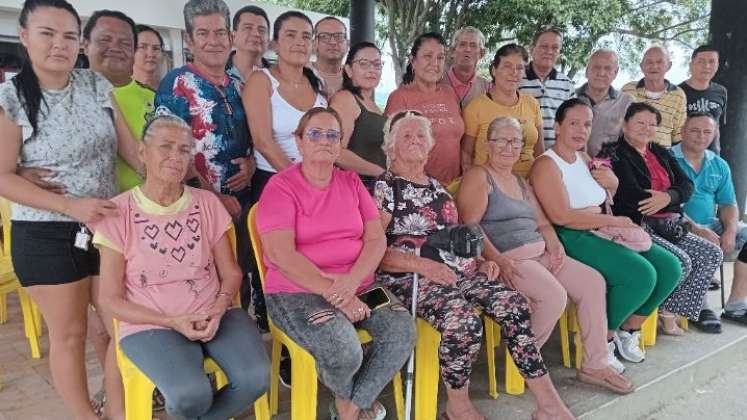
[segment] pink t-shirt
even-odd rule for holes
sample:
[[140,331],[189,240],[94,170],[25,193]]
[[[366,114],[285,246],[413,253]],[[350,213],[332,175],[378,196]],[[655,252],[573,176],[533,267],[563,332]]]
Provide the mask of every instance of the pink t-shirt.
[[[220,201],[212,192],[186,187],[183,196],[174,204],[165,208],[147,199],[137,187],[112,199],[119,209],[119,216],[106,218],[90,226],[95,233],[94,244],[112,249],[123,254],[125,261],[125,295],[127,300],[168,316],[197,313],[213,302],[220,286],[212,252],[213,247],[221,238],[232,223],[231,218]],[[143,330],[165,328],[161,326],[120,322],[120,338]]]
[[[263,191],[259,201],[256,221],[260,234],[281,230],[294,230],[296,249],[322,271],[332,273],[347,273],[357,260],[362,249],[365,223],[380,217],[377,207],[356,173],[334,168],[330,184],[322,190],[309,184],[303,175],[300,164],[295,164],[272,177]],[[309,293],[302,285],[287,278],[270,260],[264,257],[267,270],[264,286],[265,294],[282,293]],[[361,284],[358,290],[362,291],[373,283],[373,272]]]
[[437,179],[440,183],[447,185],[461,175],[461,139],[464,133],[464,124],[461,114],[461,109],[456,94],[450,86],[439,84],[435,92],[429,93],[422,92],[412,84],[401,86],[390,94],[385,111],[386,115],[390,116],[402,110],[417,110],[430,120],[433,137],[435,143],[425,167],[426,172]]

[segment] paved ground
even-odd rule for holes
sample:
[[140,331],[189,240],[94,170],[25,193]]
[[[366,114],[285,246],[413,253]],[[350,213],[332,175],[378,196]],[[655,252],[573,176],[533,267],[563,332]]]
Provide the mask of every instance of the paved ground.
[[[650,350],[645,364],[629,367],[628,374],[640,388],[635,394],[620,398],[579,383],[575,380],[574,371],[560,367],[559,345],[555,336],[546,346],[543,353],[551,368],[551,375],[562,397],[569,405],[574,413],[586,419],[642,420],[747,419],[747,404],[744,397],[744,390],[747,383],[747,351],[739,351],[740,357],[734,358],[734,351],[717,352],[724,348],[747,350],[747,328],[726,324],[724,335],[710,336],[692,331],[685,337],[660,337],[655,347]],[[45,420],[68,419],[61,401],[52,387],[48,366],[48,345],[45,334],[42,338],[43,359],[31,360],[27,342],[23,334],[20,311],[16,295],[10,295],[9,300],[9,323],[0,326],[0,420]],[[502,372],[499,371],[499,399],[494,401],[487,394],[487,380],[484,354],[474,369],[472,381],[472,394],[480,410],[490,419],[528,419],[534,404],[530,393],[514,398],[503,393]],[[101,379],[101,370],[91,348],[86,353],[90,388],[93,392],[98,389]],[[320,386],[319,419],[329,418],[326,412],[329,394]],[[280,414],[277,419],[288,419],[288,391],[281,390]],[[390,408],[392,404],[391,391],[388,387],[380,399]],[[711,292],[708,299],[719,308],[718,292]],[[724,370],[722,375],[712,373],[718,368]],[[444,397],[442,388],[439,400],[443,405]],[[723,364],[734,365],[732,370],[727,369]],[[730,279],[730,266],[725,276]],[[253,418],[248,415],[240,418]]]

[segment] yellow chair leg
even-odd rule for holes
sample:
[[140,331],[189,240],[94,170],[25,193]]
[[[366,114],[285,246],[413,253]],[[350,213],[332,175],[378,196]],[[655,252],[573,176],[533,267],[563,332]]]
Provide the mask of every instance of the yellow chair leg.
[[679,318],[679,320],[680,328],[685,331],[688,331],[689,327],[688,318],[683,316]]
[[498,328],[492,320],[486,316],[483,316],[486,342],[486,351],[488,367],[489,393],[490,396],[495,399],[498,397],[496,371],[495,348],[500,342],[500,337],[496,338],[496,328]]
[[393,382],[393,388],[395,403],[397,414],[397,420],[405,420],[405,409],[403,389],[403,385],[401,372],[397,371],[394,377]]
[[125,411],[126,420],[140,420],[152,418],[152,397],[155,387],[149,379],[132,365],[131,367],[125,367],[123,370],[130,372],[122,372],[124,385]]
[[568,317],[569,319],[568,310],[568,306],[565,311],[561,315],[559,320],[560,336],[561,344],[562,362],[564,367],[569,368],[571,367],[570,354],[570,345],[569,334]]
[[7,294],[4,294],[0,295],[0,324],[2,324],[6,323],[8,318],[7,307]]
[[270,420],[271,417],[270,412],[268,400],[268,395],[264,393],[259,399],[255,401],[254,406],[254,412],[256,420]]
[[657,322],[658,308],[645,320],[641,328],[641,348],[644,349],[647,347],[653,346],[656,344],[657,330]]
[[279,367],[281,352],[281,343],[277,340],[273,339],[271,354],[271,368],[270,389],[270,393],[269,397],[270,401],[270,412],[273,416],[278,414],[279,372]]
[[317,412],[317,389],[318,385],[315,364],[315,360],[308,353],[289,349],[291,352],[291,361],[292,365],[291,374],[291,379],[293,386],[291,393],[291,418],[294,420],[315,420]]
[[508,350],[507,349],[505,354],[506,360],[506,392],[511,395],[522,395],[525,391],[525,382],[513,360]]
[[35,325],[36,323],[34,319],[33,308],[33,304],[31,299],[23,289],[18,289],[19,299],[21,306],[23,316],[24,328],[25,334],[29,342],[32,358],[37,359],[41,357],[41,352],[39,342],[38,330]]
[[38,337],[41,337],[42,333],[42,318],[37,304],[29,296],[29,301],[31,304],[34,323],[35,328]]
[[439,365],[438,350],[441,338],[439,333],[435,329],[422,319],[417,319],[417,330],[418,334],[415,352],[415,419],[437,419],[437,400],[439,380]]

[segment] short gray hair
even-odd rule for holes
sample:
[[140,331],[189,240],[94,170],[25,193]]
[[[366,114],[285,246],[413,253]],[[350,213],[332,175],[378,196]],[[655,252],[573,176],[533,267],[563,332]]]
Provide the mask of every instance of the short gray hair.
[[489,124],[487,132],[487,137],[490,138],[493,133],[497,130],[501,128],[511,128],[517,131],[523,137],[523,131],[520,122],[516,118],[507,116],[500,116],[496,118]]
[[616,51],[613,50],[608,48],[602,48],[594,51],[592,53],[589,57],[587,63],[587,65],[591,63],[591,61],[599,56],[606,55],[614,57],[615,62],[618,66],[619,68],[619,57]]
[[480,48],[485,48],[486,40],[484,35],[481,30],[475,27],[471,26],[465,26],[456,31],[451,38],[451,42],[450,46],[455,49],[457,41],[459,37],[465,34],[473,34],[477,36],[480,42]]
[[161,128],[175,128],[187,131],[188,135],[193,139],[191,126],[188,123],[178,116],[170,112],[167,107],[160,106],[148,120],[143,128],[142,135],[142,139],[143,143],[147,143],[153,136],[154,131]]
[[225,18],[227,31],[231,29],[230,16],[230,11],[224,0],[190,0],[184,5],[183,12],[186,32],[191,35],[193,30],[193,19],[198,16],[204,16],[216,14],[222,14]]
[[430,152],[434,145],[430,120],[417,111],[405,110],[396,113],[389,117],[384,126],[384,139],[382,147],[387,159],[386,165],[388,170],[394,159],[394,148],[398,139],[399,130],[403,122],[410,120],[414,120],[422,124],[426,131],[426,136]]

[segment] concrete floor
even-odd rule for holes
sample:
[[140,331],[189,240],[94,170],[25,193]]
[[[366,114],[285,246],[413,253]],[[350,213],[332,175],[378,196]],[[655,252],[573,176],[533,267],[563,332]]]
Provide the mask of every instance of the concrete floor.
[[[747,328],[725,322],[723,335],[707,335],[691,329],[685,337],[671,337],[659,336],[656,346],[648,350],[646,361],[639,365],[628,365],[628,375],[638,386],[637,392],[628,396],[620,397],[578,382],[575,378],[575,371],[563,368],[560,362],[560,348],[557,337],[553,337],[544,347],[543,354],[551,369],[551,375],[563,399],[577,416],[584,419],[645,419],[680,420],[708,418],[712,420],[747,418],[747,403],[744,398],[744,390],[747,383]],[[15,294],[9,297],[9,323],[0,326],[0,420],[45,420],[68,419],[61,401],[52,388],[48,365],[48,345],[45,334],[42,340],[43,359],[32,360],[22,329],[20,310]],[[474,368],[471,388],[472,396],[481,412],[489,419],[529,419],[535,403],[530,393],[515,397],[503,393],[503,373],[498,371],[499,397],[495,401],[487,395],[486,358],[482,355]],[[100,367],[90,346],[86,357],[89,376],[89,385],[92,392],[98,389],[102,377]],[[331,395],[320,385],[318,417],[322,419],[330,418],[326,408]],[[281,387],[279,419],[289,419],[289,392]],[[393,412],[391,390],[389,386],[381,396],[381,401]],[[709,292],[709,298],[714,308],[720,308],[719,292]],[[438,405],[443,409],[444,395],[441,386]],[[726,278],[731,279],[731,264],[726,264]],[[498,350],[499,366],[504,352]],[[162,413],[156,413],[162,420],[167,417]],[[248,414],[240,418],[254,418]]]

